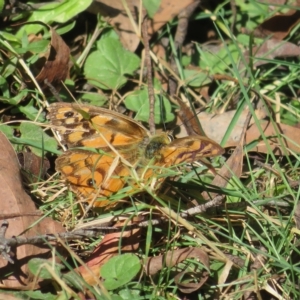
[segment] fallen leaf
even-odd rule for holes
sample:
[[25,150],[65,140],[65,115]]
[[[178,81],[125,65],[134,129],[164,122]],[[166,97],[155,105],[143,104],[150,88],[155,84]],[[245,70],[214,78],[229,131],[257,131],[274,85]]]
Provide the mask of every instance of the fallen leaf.
[[[133,28],[131,21],[126,11],[123,6],[122,1],[118,0],[100,0],[96,1],[93,1],[92,5],[88,8],[88,11],[95,14],[99,13],[109,18],[110,23],[118,33],[123,46],[127,49],[133,52],[135,51],[140,42],[140,38]],[[171,1],[173,0],[162,0],[158,11],[154,14],[153,19],[148,21],[148,31],[150,36],[152,35],[164,25],[172,19],[187,6],[193,2],[193,0]],[[130,1],[126,1],[128,8],[132,15],[135,23],[138,24],[138,20],[140,9],[140,0],[132,0]]]
[[[200,123],[200,120],[195,116],[190,108],[179,98],[177,98],[177,100],[180,106],[180,110],[178,113],[178,115],[182,122],[186,130],[188,135],[198,135],[202,136],[207,137],[207,136]],[[205,165],[214,173],[216,173],[210,162],[205,158],[200,159],[200,161]],[[214,145],[212,144],[211,146],[214,150],[218,152],[218,155],[221,155],[224,151],[224,149],[219,145]]]
[[[297,153],[300,153],[300,128],[284,124],[274,123],[264,120],[260,120],[258,125],[254,123],[251,124],[247,130],[245,140],[245,145],[255,141],[259,143],[249,151],[268,153],[268,149],[264,141],[262,140],[260,131],[258,126],[261,127],[269,142],[271,150],[277,155],[281,155],[285,153],[281,146],[280,140],[277,137],[277,132],[280,132],[280,137],[284,144],[288,149]],[[236,111],[230,111],[220,115],[215,115],[204,113],[200,113],[198,117],[200,118],[203,129],[211,139],[220,144],[230,123]],[[245,110],[241,115],[225,144],[224,149],[238,146],[247,114]],[[263,113],[261,116],[257,115],[259,119],[263,117]],[[278,126],[278,131],[274,128],[274,126]]]
[[206,134],[202,127],[200,123],[200,119],[197,119],[190,108],[179,98],[177,98],[178,103],[180,107],[180,109],[178,113],[179,118],[181,119],[182,123],[186,129],[187,135],[192,135],[196,134],[199,135],[206,136]]
[[[57,34],[55,30],[46,24],[42,24],[47,27],[51,36],[51,40],[46,51],[39,54],[39,58],[36,62],[31,65],[31,70],[42,89],[48,88],[50,84],[57,89],[61,86],[61,82],[62,82],[67,78],[69,70],[69,62],[70,50],[61,37]],[[28,39],[32,42],[41,40],[42,38],[39,36],[31,35]],[[28,84],[32,84],[31,79],[24,73],[25,80]],[[27,57],[32,55],[29,51],[26,54]]]
[[45,80],[46,80],[55,87],[58,88],[61,84],[67,77],[69,70],[69,62],[70,50],[63,40],[56,32],[53,28],[48,26],[51,36],[51,40],[50,49],[48,54],[47,59],[44,65],[36,77],[37,82],[41,84],[41,87],[48,87],[44,84]]
[[[251,113],[247,109],[247,115],[245,120],[243,129],[238,143],[235,149],[227,161],[222,167],[218,173],[213,180],[211,184],[220,187],[225,187],[230,179],[235,175],[239,179],[242,173],[243,159],[243,151],[245,135],[248,126],[251,118]],[[204,200],[209,200],[217,195],[216,193],[212,193],[208,194],[206,191],[202,193]]]
[[27,184],[34,183],[40,181],[40,179],[45,177],[47,171],[50,167],[50,163],[48,159],[46,157],[44,158],[38,156],[31,152],[21,152],[19,153],[18,154],[18,158],[22,168],[23,174],[22,174],[24,179],[29,183]]
[[[265,41],[260,45],[258,46],[253,47],[252,51],[252,55],[256,58],[254,64],[254,66],[258,66],[269,63],[269,59],[270,61],[276,57],[292,57],[299,56],[300,54],[300,47],[292,43],[285,41],[283,41],[272,38]],[[245,62],[249,62],[249,51],[244,52]],[[238,67],[241,68],[243,67],[242,64]]]
[[209,258],[206,252],[199,248],[192,247],[194,248],[188,248],[180,249],[169,251],[164,255],[157,256],[153,257],[149,257],[144,264],[144,268],[147,275],[152,276],[159,272],[162,268],[166,267],[171,268],[177,265],[186,259],[191,258],[195,258],[199,261],[205,266],[206,270],[201,270],[201,274],[195,271],[193,278],[198,278],[198,283],[192,282],[182,282],[183,277],[188,274],[187,271],[180,272],[174,276],[175,282],[178,286],[178,287],[182,292],[189,293],[193,292],[201,287],[205,283],[209,276],[207,270],[209,270]]
[[[255,29],[253,33],[254,36],[264,38],[270,36],[275,39],[280,40],[284,39],[290,32],[300,21],[300,10],[292,9],[285,13],[278,13],[266,20]],[[299,8],[299,0],[294,4],[295,8]]]
[[[63,226],[49,218],[45,218],[38,223],[39,217],[29,215],[30,213],[34,214],[37,211],[31,198],[27,195],[22,186],[19,163],[15,152],[11,145],[3,133],[0,133],[0,175],[1,193],[0,197],[1,205],[1,217],[12,215],[16,216],[12,218],[6,218],[9,222],[9,226],[6,233],[7,238],[20,235],[24,232],[24,237],[30,237],[43,234],[51,234],[64,232]],[[4,258],[0,257],[0,261],[1,287],[12,288],[32,289],[32,279],[28,274],[27,262],[34,257],[46,258],[51,257],[51,251],[48,246],[23,245],[11,250],[13,257],[14,263],[13,265],[8,262]]]

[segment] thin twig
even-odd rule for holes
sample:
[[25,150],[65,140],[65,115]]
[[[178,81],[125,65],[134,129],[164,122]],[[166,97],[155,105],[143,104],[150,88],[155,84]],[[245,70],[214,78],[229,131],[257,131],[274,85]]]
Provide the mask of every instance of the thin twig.
[[[67,240],[72,240],[89,238],[93,238],[113,232],[119,232],[140,228],[144,228],[150,226],[162,224],[168,221],[168,218],[161,218],[159,219],[149,220],[134,224],[131,225],[115,227],[105,227],[101,226],[97,227],[89,227],[85,229],[79,229],[72,232],[66,232],[54,234],[49,234],[30,237],[20,237],[5,238],[5,234],[8,227],[8,223],[5,219],[0,228],[0,255],[13,264],[13,260],[10,258],[9,254],[11,247],[15,247],[27,244],[39,245],[51,242],[56,242],[60,239]],[[218,195],[213,199],[204,204],[198,206],[187,210],[179,214],[180,217],[184,218],[204,212],[213,207],[220,207],[225,197],[224,195]],[[283,201],[279,201],[271,197],[270,199],[258,200],[253,201],[253,204],[258,206],[263,205],[273,205],[286,207],[284,206],[289,205]],[[248,204],[245,201],[240,203],[235,203],[227,204],[227,209],[237,209],[246,208]]]
[[[173,52],[170,59],[170,65],[172,69],[177,75],[179,74],[176,62],[177,51],[181,48],[186,37],[187,32],[188,28],[189,19],[199,4],[201,0],[197,0],[192,3],[186,7],[183,11],[178,14],[178,22],[174,39],[174,47]],[[171,96],[176,95],[177,86],[178,86],[176,79],[172,76],[170,76],[169,81],[169,92]]]
[[144,43],[145,53],[145,61],[147,69],[148,94],[149,96],[149,129],[151,134],[154,135],[155,133],[155,125],[154,112],[155,98],[153,85],[152,74],[152,66],[150,54],[149,40],[148,33],[148,27],[147,22],[148,20],[147,16],[146,16],[143,22],[142,27],[142,34]]

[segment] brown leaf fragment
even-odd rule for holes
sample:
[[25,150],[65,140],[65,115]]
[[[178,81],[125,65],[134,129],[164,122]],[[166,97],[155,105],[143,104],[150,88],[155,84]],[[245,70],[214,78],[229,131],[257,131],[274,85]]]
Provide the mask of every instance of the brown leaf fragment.
[[[101,242],[95,249],[89,259],[84,266],[79,267],[77,270],[88,284],[95,285],[100,275],[100,270],[101,266],[107,262],[111,258],[121,253],[130,253],[135,251],[138,249],[139,245],[141,229],[139,228],[106,234]],[[125,224],[119,222],[113,227],[121,227]],[[120,238],[121,240],[121,250],[120,247]]]
[[[276,57],[296,57],[300,55],[300,47],[292,43],[285,41],[283,41],[272,38],[265,41],[259,46],[257,46],[253,47],[252,51],[253,55],[256,59],[255,58],[254,66],[258,66],[269,63],[268,59],[269,60],[273,59]],[[249,51],[246,51],[244,54],[246,62],[250,61],[249,60]]]
[[191,258],[195,258],[203,264],[207,269],[201,271],[201,275],[197,274],[192,274],[194,275],[194,279],[197,278],[197,282],[181,282],[185,275],[191,275],[184,271],[177,274],[174,278],[176,278],[175,281],[181,291],[186,293],[190,293],[198,289],[205,283],[208,278],[209,263],[209,259],[207,253],[201,249],[193,247],[194,248],[188,248],[180,249],[169,251],[164,255],[153,257],[149,257],[144,264],[144,268],[147,275],[152,276],[158,272],[164,267],[172,268],[180,263],[186,259]]
[[[242,173],[243,157],[243,150],[245,135],[245,133],[249,124],[251,117],[251,113],[248,111],[247,117],[246,117],[243,130],[242,131],[239,142],[230,157],[215,177],[212,182],[213,185],[220,187],[225,187],[232,176],[235,175],[239,179]],[[209,196],[207,192],[203,192],[203,197],[207,200],[211,199],[211,197],[215,197],[217,195],[210,193]]]
[[[283,155],[287,154],[285,148],[296,153],[300,153],[300,129],[296,127],[291,126],[284,124],[275,123],[278,129],[269,121],[261,121],[260,124],[262,130],[268,139],[270,147],[275,155]],[[246,144],[255,141],[259,141],[257,145],[249,151],[261,152],[264,153],[269,153],[268,148],[264,141],[262,140],[260,132],[258,128],[254,123],[248,129],[246,135]],[[278,131],[280,135],[280,139],[276,136]],[[283,143],[283,147],[281,146]]]
[[37,82],[40,83],[41,87],[45,88],[49,86],[45,84],[45,79],[49,83],[56,88],[59,88],[62,82],[67,78],[69,70],[69,62],[70,50],[63,40],[56,32],[52,27],[48,27],[51,34],[51,39],[50,48],[44,65],[36,77]]
[[[259,129],[259,125],[261,128],[269,142],[271,150],[277,155],[281,155],[285,153],[285,151],[282,147],[281,141],[286,148],[297,153],[300,153],[300,128],[284,124],[274,123],[264,120],[260,120],[258,124],[252,123],[247,130],[245,144],[248,144],[258,140],[258,144],[249,151],[268,153],[268,149],[262,138]],[[208,133],[209,137],[218,143],[220,143],[236,111],[230,111],[220,115],[215,115],[202,113],[197,116],[201,119],[201,123],[205,132]],[[246,112],[243,112],[232,131],[223,148],[234,147],[238,146],[246,116]],[[259,119],[264,118],[264,115],[260,115],[260,112],[255,111]],[[278,131],[280,135],[280,140],[277,136]]]
[[20,152],[22,153],[18,153],[18,158],[23,170],[25,171],[23,174],[26,180],[28,180],[28,183],[33,183],[37,182],[46,175],[47,170],[50,168],[50,163],[48,159],[40,157],[31,152]]
[[196,119],[198,118],[193,114],[192,110],[188,107],[186,103],[185,103],[179,98],[177,98],[178,103],[180,107],[180,109],[178,113],[178,115],[182,122],[186,130],[187,134],[188,135],[192,135],[196,134],[198,135],[207,136],[206,135],[200,123],[200,119]]
[[[187,279],[184,278],[188,276],[189,275],[191,275],[191,279],[189,280],[193,280],[194,274],[190,274],[186,272],[182,272],[178,274],[174,277],[174,281],[175,283],[178,287],[180,291],[186,294],[188,294],[192,293],[196,291],[207,281],[209,277],[209,273],[207,271],[203,271],[201,275],[200,273],[200,277],[197,273],[197,281],[199,282],[186,282]],[[185,282],[184,283],[181,281],[185,280]]]
[[[297,24],[299,23],[300,19],[300,11],[295,9],[292,9],[287,12],[282,14],[277,14],[273,16],[266,20],[255,29],[253,33],[255,37],[259,37],[264,38],[270,36],[275,39],[280,40],[284,39]],[[297,2],[296,7],[300,6]]]
[[[45,218],[38,223],[39,217],[35,215],[36,209],[33,202],[23,189],[20,174],[20,168],[16,153],[5,136],[0,132],[0,185],[1,192],[0,196],[1,206],[1,212],[3,216],[7,215],[14,216],[9,219],[9,225],[6,234],[6,238],[21,235],[25,237],[31,237],[43,234],[53,234],[65,231],[60,223],[55,222],[49,218]],[[1,287],[12,288],[32,289],[32,279],[29,275],[28,271],[27,264],[30,259],[35,257],[46,258],[51,257],[51,251],[48,246],[23,245],[16,248],[11,248],[11,258],[14,262],[13,265],[0,256]],[[33,228],[29,228],[34,224]]]
[[[97,0],[92,3],[88,10],[90,13],[99,13],[107,17],[109,22],[115,28],[119,35],[122,43],[125,48],[133,52],[135,51],[141,39],[134,29],[131,21],[121,1],[119,0]],[[152,35],[168,22],[180,13],[185,7],[194,2],[194,0],[184,0],[180,1],[166,0],[162,0],[159,8],[151,20],[148,21],[148,29],[149,35]],[[127,6],[133,17],[135,24],[139,24],[138,20],[140,12],[140,0],[130,0],[126,2]],[[141,15],[145,16],[145,10]]]
[[149,257],[146,261],[144,265],[145,270],[147,275],[153,276],[164,267],[168,267],[170,268],[188,258],[197,258],[204,265],[209,269],[209,259],[207,253],[202,250],[201,248],[188,248],[178,249],[173,251],[169,251],[164,255],[157,256],[153,257]]

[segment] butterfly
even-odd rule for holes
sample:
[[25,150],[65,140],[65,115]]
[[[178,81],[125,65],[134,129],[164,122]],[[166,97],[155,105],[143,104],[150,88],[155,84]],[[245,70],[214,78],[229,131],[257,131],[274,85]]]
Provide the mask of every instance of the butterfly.
[[138,122],[122,114],[103,108],[83,104],[61,103],[52,103],[48,108],[48,119],[60,136],[62,144],[67,146],[68,150],[58,157],[55,163],[56,169],[74,192],[85,201],[90,202],[96,207],[102,207],[113,206],[109,198],[127,185],[130,192],[140,191],[139,186],[147,185],[155,178],[157,182],[161,182],[165,179],[164,173],[166,169],[184,162],[191,163],[205,157],[211,157],[219,155],[224,152],[223,148],[217,143],[205,136],[195,135],[176,139],[172,141],[166,133],[151,136],[148,130]]

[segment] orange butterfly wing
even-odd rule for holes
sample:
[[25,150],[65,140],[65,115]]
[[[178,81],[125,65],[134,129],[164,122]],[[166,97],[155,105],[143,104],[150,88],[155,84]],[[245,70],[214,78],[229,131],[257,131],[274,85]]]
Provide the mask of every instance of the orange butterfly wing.
[[62,103],[54,103],[48,109],[50,122],[57,127],[63,143],[70,148],[81,147],[100,149],[98,153],[94,151],[73,149],[67,151],[56,160],[56,169],[69,184],[72,190],[86,201],[93,202],[95,207],[114,206],[107,198],[121,189],[128,183],[132,186],[133,192],[137,185],[131,178],[133,168],[144,184],[154,177],[160,177],[159,182],[164,181],[163,169],[185,162],[193,162],[205,157],[210,157],[222,154],[224,150],[215,142],[204,136],[196,135],[178,139],[170,142],[166,134],[161,135],[150,138],[148,131],[141,125],[132,119],[120,114],[106,109],[85,105]]
[[176,139],[169,144],[162,147],[160,151],[160,159],[158,164],[163,166],[168,167],[179,164],[183,162],[191,163],[199,160],[206,157],[212,157],[220,155],[224,153],[224,149],[217,143],[207,137],[198,135],[192,135],[187,137]]
[[[112,205],[109,200],[102,199],[98,202],[99,198],[108,197],[122,188],[125,184],[127,179],[130,174],[130,169],[127,163],[133,166],[137,163],[140,155],[139,145],[146,143],[149,138],[147,130],[138,123],[127,117],[109,110],[86,105],[71,104],[65,103],[50,104],[48,117],[52,125],[59,126],[58,129],[63,143],[67,145],[71,148],[76,147],[87,147],[104,150],[100,153],[95,153],[91,151],[74,149],[67,151],[56,159],[56,169],[68,183],[73,191],[85,200],[89,202],[94,201],[94,206],[101,207]],[[125,160],[126,163],[121,163],[120,160]]]

